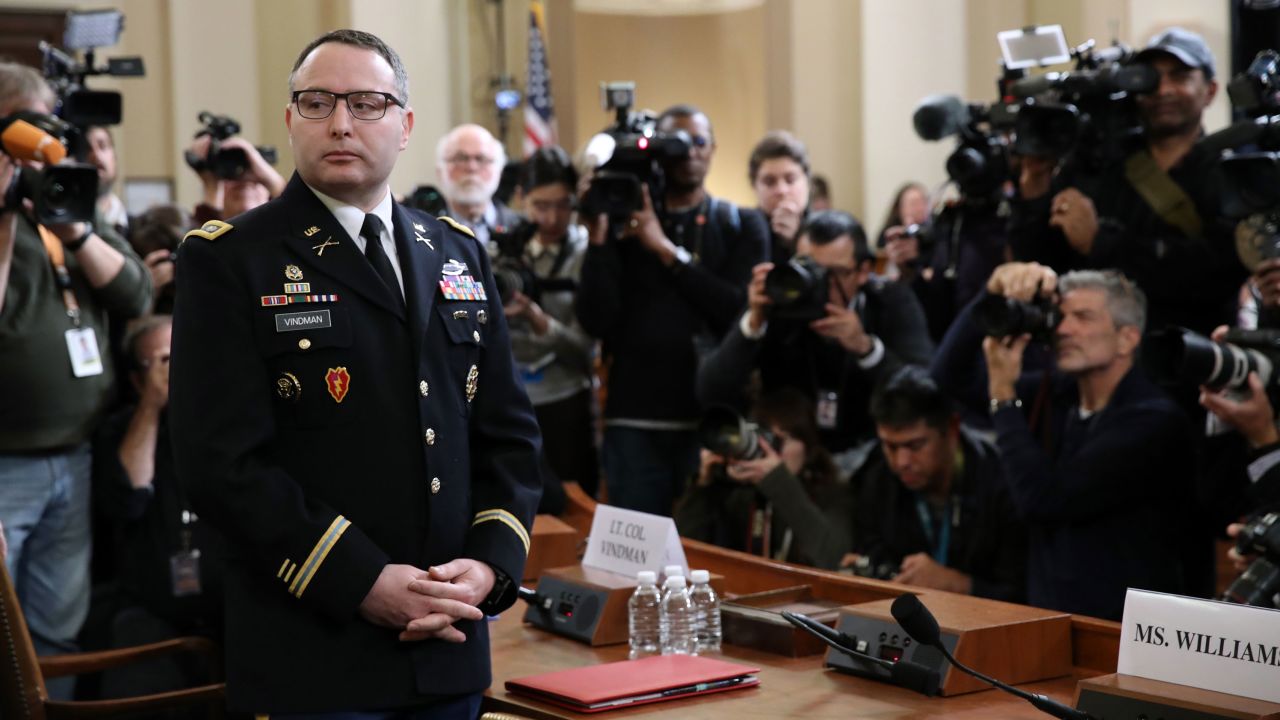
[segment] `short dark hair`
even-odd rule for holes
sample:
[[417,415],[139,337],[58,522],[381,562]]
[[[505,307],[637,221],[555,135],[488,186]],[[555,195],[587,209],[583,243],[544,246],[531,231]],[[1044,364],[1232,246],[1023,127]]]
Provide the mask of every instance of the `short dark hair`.
[[565,184],[571,193],[575,193],[578,180],[578,174],[568,154],[558,146],[541,147],[524,161],[519,180],[520,187],[526,193],[538,187],[559,183]]
[[394,73],[397,99],[402,103],[408,103],[408,78],[406,69],[399,55],[381,39],[371,33],[350,29],[340,29],[329,32],[315,39],[304,48],[295,61],[289,77],[289,90],[291,94],[295,91],[294,81],[298,70],[309,55],[318,47],[327,43],[338,43],[373,51],[387,61]]
[[847,234],[853,239],[855,250],[855,259],[859,264],[873,260],[874,256],[869,249],[866,233],[861,223],[848,212],[837,210],[824,210],[809,215],[800,229],[798,235],[805,237],[815,246],[822,246],[833,242]]
[[809,488],[833,482],[837,479],[837,471],[832,456],[823,444],[819,430],[813,401],[795,388],[783,387],[764,395],[754,404],[752,416],[762,425],[775,425],[784,432],[805,445],[805,461],[800,478]]
[[825,176],[816,174],[810,178],[811,188],[811,198],[821,198],[830,199],[830,193],[829,184]]
[[956,415],[956,410],[951,400],[939,387],[924,368],[908,365],[897,370],[876,388],[870,400],[869,412],[877,426],[900,428],[923,421],[931,427],[942,430],[946,428]]
[[761,166],[767,160],[782,158],[790,159],[801,166],[807,178],[810,174],[810,166],[806,147],[803,142],[790,133],[784,130],[776,130],[768,133],[758,142],[753,150],[749,159],[749,179],[754,184]]
[[709,118],[701,109],[694,105],[686,103],[681,103],[669,107],[662,112],[658,117],[656,123],[659,127],[669,119],[678,118],[693,117],[701,115],[707,120],[708,132],[714,140],[714,129]]

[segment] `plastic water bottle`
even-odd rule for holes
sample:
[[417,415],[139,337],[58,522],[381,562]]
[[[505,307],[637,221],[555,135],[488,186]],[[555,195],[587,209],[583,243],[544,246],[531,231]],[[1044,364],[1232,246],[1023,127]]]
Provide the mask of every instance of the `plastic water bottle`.
[[694,608],[683,576],[676,576],[666,579],[662,604],[662,654],[695,654],[696,648]]
[[646,656],[659,654],[661,650],[661,595],[656,583],[656,577],[654,571],[640,571],[637,575],[638,585],[629,601],[629,628],[630,658],[635,659]]
[[722,638],[720,604],[719,598],[710,584],[710,573],[706,570],[693,570],[690,574],[693,585],[690,594],[695,613],[696,623],[696,653],[721,651]]
[[679,565],[666,565],[663,570],[663,574],[659,581],[665,591],[665,582],[667,578],[680,576],[678,577],[684,577],[684,568]]

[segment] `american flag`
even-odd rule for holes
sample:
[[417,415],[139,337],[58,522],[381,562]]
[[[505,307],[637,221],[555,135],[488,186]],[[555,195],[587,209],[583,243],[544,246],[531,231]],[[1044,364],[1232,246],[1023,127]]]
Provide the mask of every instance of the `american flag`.
[[545,41],[545,21],[543,3],[539,0],[531,0],[528,74],[524,115],[525,131],[522,149],[526,158],[539,148],[557,144],[557,137]]

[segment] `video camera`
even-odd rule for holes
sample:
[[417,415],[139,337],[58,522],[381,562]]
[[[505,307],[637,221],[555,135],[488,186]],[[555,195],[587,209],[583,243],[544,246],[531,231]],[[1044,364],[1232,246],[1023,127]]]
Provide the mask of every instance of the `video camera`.
[[1222,599],[1228,602],[1261,607],[1275,607],[1275,598],[1280,589],[1280,513],[1273,512],[1252,520],[1237,535],[1236,550],[1241,554],[1261,554],[1224,592]]
[[[1068,72],[1051,72],[1010,82],[1007,89],[1010,99],[1019,103],[1015,125],[1014,151],[1021,155],[1052,157],[1077,170],[1091,175],[1124,158],[1133,139],[1142,133],[1141,119],[1135,100],[1136,96],[1153,92],[1159,85],[1159,73],[1147,64],[1134,62],[1137,52],[1117,42],[1107,49],[1097,49],[1094,39],[1068,51],[1066,59],[1053,50],[1054,57],[1041,59],[1039,64],[1075,59],[1075,70]],[[1042,34],[1056,32],[1059,48],[1066,48],[1059,25],[1034,29]],[[1000,33],[1024,33],[1029,30]]]
[[1000,197],[1003,184],[1009,175],[1007,132],[1013,128],[1016,109],[999,102],[990,104],[968,103],[953,95],[937,95],[924,98],[913,113],[913,126],[918,136],[927,141],[937,141],[952,136],[958,136],[957,147],[946,160],[946,169],[949,179],[956,184],[962,197],[968,201],[995,201]]
[[693,143],[686,132],[662,133],[657,130],[657,117],[647,112],[633,112],[635,86],[633,82],[601,83],[601,99],[604,109],[615,111],[615,124],[593,138],[587,145],[586,154],[602,157],[603,161],[596,169],[582,202],[581,211],[588,216],[607,214],[615,222],[624,220],[643,207],[642,186],[647,186],[655,207],[661,203],[665,184],[663,164],[687,158]]
[[[68,13],[63,43],[68,52],[84,51],[83,62],[47,42],[40,42],[43,74],[58,98],[54,116],[22,111],[0,120],[0,150],[17,160],[36,161],[46,164],[43,169],[19,168],[10,186],[4,189],[4,207],[15,207],[27,198],[33,202],[37,221],[45,225],[94,220],[98,193],[97,169],[83,162],[89,152],[85,134],[89,127],[119,124],[122,116],[122,101],[119,92],[90,90],[85,87],[86,77],[96,75],[138,77],[145,73],[140,57],[110,58],[105,69],[95,64],[95,48],[116,45],[123,27],[124,17],[117,9]],[[77,162],[63,162],[68,156]]]
[[[211,171],[218,178],[226,180],[236,180],[248,171],[249,161],[245,150],[238,148],[221,148],[220,143],[240,133],[241,127],[237,121],[227,116],[216,115],[207,111],[202,111],[197,117],[202,126],[194,137],[210,136],[210,142],[207,154],[203,159],[190,150],[185,151],[184,156],[188,165],[197,172]],[[268,146],[254,146],[266,162],[273,165],[277,162],[278,156],[276,148]]]

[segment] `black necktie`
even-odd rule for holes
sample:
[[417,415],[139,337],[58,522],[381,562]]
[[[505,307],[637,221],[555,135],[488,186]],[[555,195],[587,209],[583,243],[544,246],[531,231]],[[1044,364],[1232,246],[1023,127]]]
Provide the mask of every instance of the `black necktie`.
[[359,235],[365,240],[365,256],[375,271],[397,300],[403,301],[403,296],[392,265],[381,244],[382,221],[374,214],[367,214]]

